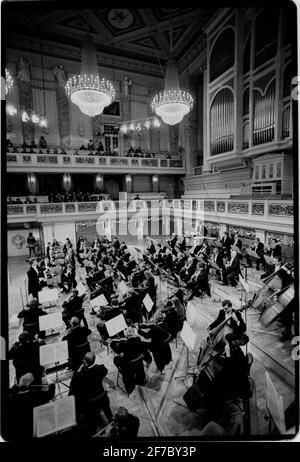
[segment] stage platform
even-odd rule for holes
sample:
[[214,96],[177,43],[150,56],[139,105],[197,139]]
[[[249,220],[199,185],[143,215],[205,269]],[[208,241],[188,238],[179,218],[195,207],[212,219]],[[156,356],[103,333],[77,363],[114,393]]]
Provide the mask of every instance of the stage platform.
[[[113,363],[114,353],[110,350],[107,355],[107,347],[100,345],[98,332],[96,328],[97,318],[90,314],[91,308],[89,297],[84,303],[87,320],[92,331],[89,339],[92,351],[96,354],[97,362],[105,365],[109,372],[104,382],[107,388],[112,410],[115,411],[120,405],[124,406],[140,418],[141,425],[139,433],[140,437],[167,436],[190,436],[195,437],[200,436],[206,417],[200,413],[191,411],[182,405],[182,398],[189,385],[186,380],[174,379],[186,373],[186,348],[179,334],[176,345],[174,340],[171,344],[173,360],[160,375],[153,362],[147,370],[147,384],[141,387],[137,387],[129,397],[116,386],[117,378],[117,371]],[[250,339],[247,349],[255,357],[251,372],[256,385],[254,395],[250,403],[251,435],[268,435],[268,425],[264,418],[266,414],[265,399],[265,371],[269,372],[279,394],[283,396],[285,409],[294,399],[295,362],[291,359],[292,342],[281,343],[280,338],[282,329],[278,323],[266,328],[259,322],[259,312],[252,310],[243,311],[243,316],[247,323],[247,332]],[[190,302],[197,312],[200,323],[206,326],[215,319],[221,307],[221,301],[226,298],[231,300],[235,308],[239,308],[245,304],[245,294],[240,291],[240,285],[235,289],[213,280],[212,285],[212,297],[195,298]],[[24,283],[27,266],[24,258],[14,258],[8,260],[8,270],[10,275],[9,292],[9,317],[22,309],[19,288]],[[247,295],[248,301],[263,283],[258,277],[262,274],[248,268],[248,282],[251,290]],[[170,295],[170,288],[165,281],[159,281],[156,275],[159,290],[158,299],[159,305],[166,296]],[[9,339],[10,346],[16,340],[22,328],[10,328]],[[189,353],[189,366],[196,366],[198,353]],[[60,308],[67,295],[59,294],[58,306]],[[84,269],[77,265],[77,278],[85,273]],[[11,363],[10,368],[11,384],[13,383],[14,369]],[[70,374],[65,372],[65,384],[70,383]],[[63,385],[61,389],[63,396],[69,392]],[[54,381],[54,373],[47,378]]]

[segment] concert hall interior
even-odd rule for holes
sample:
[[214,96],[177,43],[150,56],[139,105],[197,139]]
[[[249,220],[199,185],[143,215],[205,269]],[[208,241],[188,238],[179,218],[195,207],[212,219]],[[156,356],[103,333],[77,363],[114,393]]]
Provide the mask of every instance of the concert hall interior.
[[296,398],[296,361],[300,357],[294,282],[298,277],[294,262],[294,200],[297,183],[292,175],[297,171],[297,146],[293,144],[296,110],[296,8],[291,1],[280,7],[251,6],[236,8],[208,4],[202,8],[182,8],[74,9],[61,2],[25,2],[2,3],[5,68],[6,133],[2,169],[2,206],[8,221],[2,239],[2,301],[6,299],[8,332],[6,344],[7,400],[3,403],[1,436],[9,441],[35,437],[47,439],[75,437],[125,439],[152,437],[239,439],[292,437],[298,428]]

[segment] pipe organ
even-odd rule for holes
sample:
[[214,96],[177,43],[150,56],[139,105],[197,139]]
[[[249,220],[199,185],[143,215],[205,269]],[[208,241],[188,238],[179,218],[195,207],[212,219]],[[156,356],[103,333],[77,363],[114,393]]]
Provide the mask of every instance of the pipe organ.
[[270,142],[274,139],[275,125],[275,81],[274,79],[268,88],[264,96],[259,90],[254,90],[253,94],[254,104],[253,145],[257,145],[265,143]]
[[210,117],[210,133],[211,155],[216,155],[222,153],[228,152],[233,150],[234,122],[234,101],[232,92],[229,88],[225,88],[220,90],[215,97],[211,106]]

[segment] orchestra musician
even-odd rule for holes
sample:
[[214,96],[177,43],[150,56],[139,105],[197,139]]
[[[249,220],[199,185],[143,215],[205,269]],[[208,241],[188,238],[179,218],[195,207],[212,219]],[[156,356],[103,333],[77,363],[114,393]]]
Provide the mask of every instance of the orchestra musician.
[[42,277],[43,275],[41,272],[36,259],[34,259],[30,261],[30,267],[28,271],[27,270],[28,286],[28,294],[38,300],[38,293],[41,289],[40,284],[39,277]]
[[235,233],[234,236],[232,243],[232,245],[238,247],[241,252],[242,249],[242,244],[243,246],[241,239],[239,239],[239,234],[237,233]]
[[69,327],[70,329],[70,321],[73,316],[79,317],[80,321],[82,320],[85,326],[88,327],[88,324],[86,319],[84,315],[84,312],[79,314],[78,312],[83,309],[82,308],[84,299],[87,295],[85,293],[80,296],[78,295],[78,291],[77,289],[73,289],[71,296],[66,300],[63,302],[62,306],[63,310],[62,314],[62,318],[68,329]]
[[202,294],[204,291],[210,298],[211,294],[210,289],[208,282],[208,270],[203,263],[199,262],[198,261],[195,272],[192,277],[191,277],[189,282],[187,282],[187,286],[192,292],[188,300],[192,300],[192,298],[200,292]]
[[223,272],[223,284],[226,285],[230,284],[232,287],[236,287],[237,283],[237,279],[240,273],[240,258],[238,252],[232,249],[231,254],[231,259],[227,267]]
[[[254,244],[249,248],[254,251],[255,251],[259,258],[255,259],[256,265],[256,271],[257,269],[258,271],[261,264],[264,269],[266,266],[266,262],[263,256],[264,254],[264,245],[257,236],[254,240]],[[250,268],[252,265],[251,257],[247,253],[246,258],[247,262]]]
[[213,250],[213,255],[211,258],[212,261],[217,265],[219,269],[215,269],[217,276],[218,280],[222,280],[222,275],[225,270],[224,262],[219,247],[215,246]]
[[222,309],[219,311],[217,319],[209,325],[209,330],[210,332],[215,329],[221,324],[225,321],[228,320],[222,328],[222,337],[226,344],[227,343],[225,338],[227,334],[232,334],[235,339],[239,339],[246,331],[246,326],[244,322],[240,313],[232,308],[232,304],[230,300],[223,300],[222,305]]
[[194,258],[191,256],[189,256],[185,265],[181,270],[179,273],[179,276],[184,282],[189,281],[195,271],[196,266],[196,262]]
[[282,254],[282,248],[278,243],[277,239],[273,238],[272,240],[271,238],[271,242],[268,248],[267,246],[265,249],[266,256],[267,255],[274,258],[278,256],[281,260]]
[[167,326],[164,322],[164,317],[162,313],[158,313],[156,320],[157,324],[150,327],[148,331],[146,331],[140,328],[138,330],[138,334],[146,338],[147,339],[151,339],[148,349],[152,352],[154,360],[158,370],[162,373],[165,366],[169,364],[172,359],[172,355],[169,343],[171,336],[167,330]]
[[231,247],[232,243],[228,233],[229,232],[225,231],[223,236],[220,241],[221,245],[222,245],[223,255],[223,256],[227,258],[227,260],[230,260],[231,256],[230,251],[231,253]]
[[[145,353],[148,347],[147,342],[143,342],[136,332],[134,328],[129,326],[126,331],[124,339],[112,339],[110,343],[111,348],[118,355],[114,357],[114,363],[121,373],[125,389],[128,395],[133,391],[136,385],[144,385],[146,381],[145,371],[142,363],[137,365],[131,366],[130,362],[138,358],[140,355]],[[149,365],[152,360],[151,355],[148,353],[147,359]]]

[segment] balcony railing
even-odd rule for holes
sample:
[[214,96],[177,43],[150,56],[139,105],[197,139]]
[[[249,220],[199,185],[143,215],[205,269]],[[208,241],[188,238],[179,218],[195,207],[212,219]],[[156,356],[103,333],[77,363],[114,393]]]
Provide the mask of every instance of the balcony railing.
[[108,210],[141,209],[159,208],[166,209],[173,209],[174,212],[189,211],[192,213],[196,211],[202,212],[211,219],[216,216],[220,221],[223,218],[241,219],[239,217],[245,219],[278,223],[293,227],[294,206],[292,201],[258,200],[260,199],[241,200],[223,199],[225,200],[213,199],[206,200],[186,199],[176,199],[170,200],[166,199],[154,200],[116,201],[82,202],[58,203],[30,204],[21,204],[7,205],[7,211],[8,219],[21,217],[27,220],[31,218],[43,221],[46,215],[56,217],[60,216],[64,218],[71,215],[92,214],[101,214]]
[[52,167],[61,167],[64,169],[67,167],[80,168],[84,167],[91,168],[100,167],[109,170],[113,170],[122,168],[135,169],[135,168],[142,169],[148,168],[151,169],[185,169],[185,160],[175,159],[146,158],[114,157],[107,157],[83,155],[43,154],[8,153],[7,154],[7,164],[8,168],[13,168],[29,166],[30,168],[34,167],[38,167],[39,169],[43,166]]

